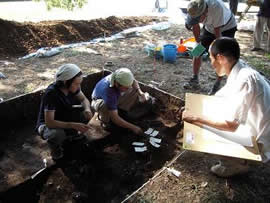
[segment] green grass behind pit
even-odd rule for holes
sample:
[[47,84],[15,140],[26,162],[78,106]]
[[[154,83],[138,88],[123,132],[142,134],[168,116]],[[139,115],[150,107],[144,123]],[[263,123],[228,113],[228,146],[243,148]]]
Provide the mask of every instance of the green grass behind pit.
[[270,54],[266,54],[265,57],[261,58],[256,57],[254,56],[250,56],[246,58],[247,61],[249,65],[250,65],[258,71],[262,73],[268,78],[270,78]]

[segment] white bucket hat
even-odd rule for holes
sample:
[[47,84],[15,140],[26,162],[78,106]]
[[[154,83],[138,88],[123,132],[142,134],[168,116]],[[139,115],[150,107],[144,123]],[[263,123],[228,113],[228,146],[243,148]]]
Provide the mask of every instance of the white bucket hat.
[[80,72],[81,72],[81,70],[77,65],[73,64],[65,64],[61,66],[60,65],[59,69],[56,74],[56,81],[64,81],[69,80],[75,76]]

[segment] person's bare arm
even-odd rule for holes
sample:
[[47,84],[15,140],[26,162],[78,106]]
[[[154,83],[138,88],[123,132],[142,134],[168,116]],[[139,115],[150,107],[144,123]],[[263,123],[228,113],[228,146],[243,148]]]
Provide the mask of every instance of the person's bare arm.
[[220,27],[216,27],[218,28],[214,28],[215,36],[216,38],[220,38],[222,36]]
[[143,93],[142,90],[140,88],[139,84],[137,80],[134,80],[133,84],[132,85],[133,88],[139,92],[137,93],[141,96],[144,95],[144,91]]
[[192,114],[185,110],[182,114],[182,119],[187,122],[198,126],[201,127],[203,126],[201,125],[206,125],[217,129],[226,131],[235,132],[239,125],[240,124],[236,121],[227,121],[225,120],[222,122],[213,121],[208,119],[197,116]]
[[136,90],[137,90],[138,94],[141,99],[142,102],[145,102],[147,100],[147,96],[146,95],[140,88],[138,81],[134,80],[133,85],[132,83],[132,87]]
[[133,124],[126,121],[120,117],[117,110],[111,110],[113,111],[109,111],[109,115],[112,121],[112,122],[121,127],[126,128],[132,130],[135,134],[139,134],[143,133],[142,129],[139,127]]
[[90,120],[91,119],[93,115],[90,109],[90,103],[89,101],[83,93],[81,90],[76,96],[81,103],[84,109],[84,114],[86,118],[86,119]]
[[82,123],[70,122],[66,122],[55,120],[55,111],[45,111],[45,123],[48,128],[57,128],[70,129],[74,129],[83,133],[87,131],[87,130],[91,128],[87,125]]
[[192,28],[193,34],[197,43],[201,42],[200,41],[200,37],[199,39],[200,33],[200,25],[199,24],[193,25],[193,30]]

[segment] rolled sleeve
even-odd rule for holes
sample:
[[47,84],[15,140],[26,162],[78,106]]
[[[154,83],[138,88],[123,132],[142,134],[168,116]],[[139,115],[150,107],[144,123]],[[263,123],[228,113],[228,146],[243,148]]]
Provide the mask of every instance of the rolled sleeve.
[[242,83],[238,91],[237,91],[229,97],[226,103],[227,103],[227,112],[226,119],[229,121],[233,121],[237,120],[239,123],[243,124],[246,122],[249,110],[251,105],[252,105],[254,96],[254,86],[251,85],[249,81],[245,81],[247,82]]
[[55,111],[56,109],[56,99],[54,95],[55,94],[47,94],[44,98],[43,103],[44,101],[44,110],[47,111]]

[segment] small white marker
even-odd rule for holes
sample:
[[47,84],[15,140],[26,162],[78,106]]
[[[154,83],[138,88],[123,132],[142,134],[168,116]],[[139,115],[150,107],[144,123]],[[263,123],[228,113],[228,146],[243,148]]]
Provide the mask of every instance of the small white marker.
[[161,139],[152,137],[150,137],[150,140],[156,143],[161,143]]
[[47,159],[44,158],[43,161],[45,169],[46,167],[47,169]]
[[167,168],[167,170],[173,174],[178,177],[181,175],[181,172],[176,170],[173,168]]
[[144,133],[148,135],[152,133],[154,129],[150,128],[148,128],[148,130],[144,132]]
[[72,105],[72,108],[82,108],[82,105]]
[[137,146],[144,146],[144,143],[140,142],[133,142],[132,145]]
[[135,152],[142,152],[147,151],[147,147],[146,146],[144,147],[137,147],[133,148],[135,149]]
[[149,135],[153,137],[154,137],[158,135],[159,133],[160,132],[155,130]]
[[150,144],[155,147],[158,148],[160,147],[160,145],[151,140],[150,139]]

